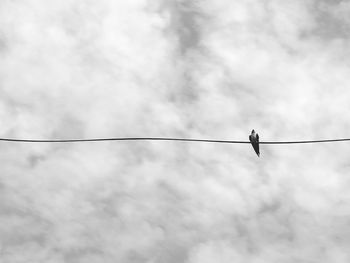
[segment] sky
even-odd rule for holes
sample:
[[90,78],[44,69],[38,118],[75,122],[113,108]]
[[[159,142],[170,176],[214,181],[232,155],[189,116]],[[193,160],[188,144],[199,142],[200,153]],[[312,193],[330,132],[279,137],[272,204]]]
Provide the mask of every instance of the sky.
[[[1,0],[0,5],[0,137],[31,139],[56,139],[129,136],[180,137],[207,139],[247,140],[252,128],[258,132],[261,140],[305,140],[349,137],[350,65],[350,1],[330,0],[235,0],[151,0],[50,1],[38,0]],[[350,262],[350,228],[350,149],[348,143],[284,145],[261,145],[259,159],[249,144],[220,144],[148,141],[120,142],[41,144],[0,143],[0,261],[6,263],[116,262],[131,263],[159,263],[298,262],[303,263]]]

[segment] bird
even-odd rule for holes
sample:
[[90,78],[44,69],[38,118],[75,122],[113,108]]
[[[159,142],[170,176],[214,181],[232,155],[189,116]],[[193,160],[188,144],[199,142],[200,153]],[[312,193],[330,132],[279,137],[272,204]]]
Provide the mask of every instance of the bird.
[[259,157],[260,157],[259,144],[259,135],[255,132],[254,128],[251,132],[251,135],[249,135],[249,140],[251,143],[255,151],[258,156]]

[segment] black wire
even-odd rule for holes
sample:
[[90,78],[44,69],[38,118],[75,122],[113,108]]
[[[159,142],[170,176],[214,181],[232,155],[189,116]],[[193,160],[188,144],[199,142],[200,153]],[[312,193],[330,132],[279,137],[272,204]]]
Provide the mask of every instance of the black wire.
[[[171,141],[194,142],[200,142],[215,143],[238,144],[248,144],[251,142],[247,141],[221,140],[202,139],[180,138],[155,137],[154,137],[121,137],[117,138],[102,138],[80,139],[58,139],[54,140],[44,139],[22,139],[4,138],[0,138],[0,141],[14,142],[33,143],[66,143],[85,142],[89,142],[112,141]],[[291,141],[261,141],[260,144],[295,144],[318,143],[336,142],[345,141],[350,141],[350,138],[346,138],[342,139],[337,139],[315,140]]]
[[270,141],[260,142],[260,144],[298,144],[315,143],[322,143],[337,142],[346,141],[350,141],[350,138],[342,138],[340,139],[334,139],[316,140],[312,140],[294,141]]
[[40,143],[62,143],[83,142],[89,142],[112,141],[173,141],[194,142],[198,142],[221,143],[251,143],[247,141],[242,141],[220,140],[201,139],[179,138],[156,137],[122,137],[120,138],[102,138],[80,139],[61,139],[53,140],[31,139],[20,139],[4,138],[0,138],[0,141],[17,142]]

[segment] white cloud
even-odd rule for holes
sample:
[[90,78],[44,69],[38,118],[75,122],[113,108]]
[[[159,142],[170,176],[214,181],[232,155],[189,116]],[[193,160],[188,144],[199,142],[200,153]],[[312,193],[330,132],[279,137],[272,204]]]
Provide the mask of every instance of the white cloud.
[[[66,138],[132,136],[172,136],[246,140],[251,129],[255,127],[263,140],[284,140],[346,137],[350,130],[347,118],[349,111],[347,37],[342,30],[332,33],[335,24],[347,25],[346,19],[339,14],[346,4],[311,1],[198,1],[152,2],[140,0],[126,1],[34,1],[3,1],[0,5],[0,132],[3,137],[46,138]],[[0,251],[3,262],[188,262],[349,262],[349,235],[347,218],[349,213],[348,147],[346,143],[310,145],[262,145],[262,157],[258,160],[249,145],[224,145],[163,142],[107,142],[80,144],[1,144],[0,195]]]

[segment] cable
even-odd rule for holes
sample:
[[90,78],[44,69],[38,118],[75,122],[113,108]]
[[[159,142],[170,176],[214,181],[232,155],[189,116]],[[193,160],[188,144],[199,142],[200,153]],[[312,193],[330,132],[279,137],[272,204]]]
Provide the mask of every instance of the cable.
[[80,139],[61,139],[53,140],[31,139],[20,139],[4,138],[0,138],[0,141],[16,142],[39,143],[62,143],[85,142],[90,142],[111,141],[174,141],[193,142],[197,142],[220,143],[242,143],[240,144],[249,143],[251,142],[247,141],[242,141],[220,140],[201,139],[179,138],[156,137],[155,137],[123,137],[119,138],[102,138]]
[[337,142],[346,141],[350,141],[350,138],[342,138],[340,139],[334,139],[316,140],[312,140],[294,141],[270,141],[260,142],[260,144],[298,144],[315,143],[322,143]]
[[[238,144],[250,144],[250,141],[219,140],[203,139],[179,138],[154,137],[121,137],[117,138],[101,138],[79,139],[57,139],[53,140],[45,139],[22,139],[4,138],[0,138],[0,141],[14,142],[33,143],[66,143],[85,142],[89,142],[112,141],[171,141],[194,142],[200,142],[215,143]],[[314,140],[290,141],[261,141],[260,144],[295,144],[318,143],[338,142],[343,141],[350,141],[350,138],[345,138],[341,139],[336,139]]]

